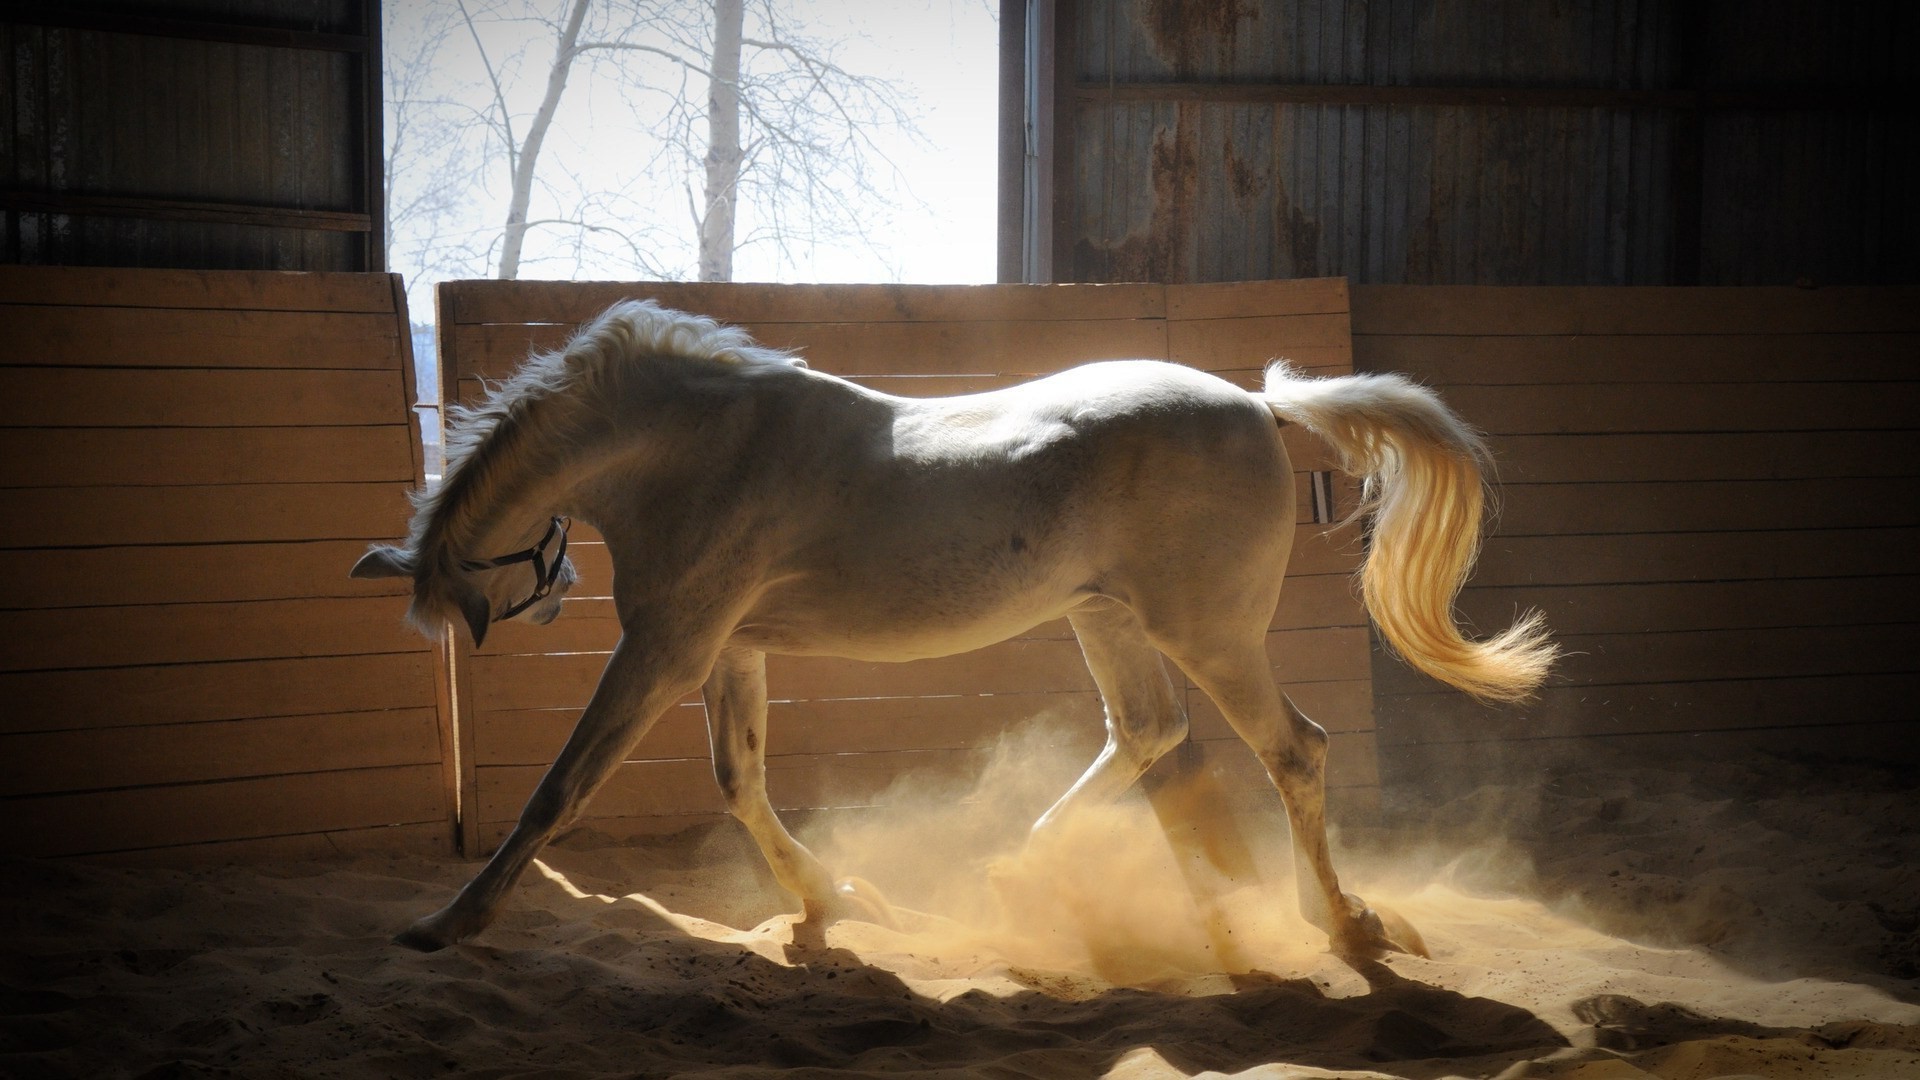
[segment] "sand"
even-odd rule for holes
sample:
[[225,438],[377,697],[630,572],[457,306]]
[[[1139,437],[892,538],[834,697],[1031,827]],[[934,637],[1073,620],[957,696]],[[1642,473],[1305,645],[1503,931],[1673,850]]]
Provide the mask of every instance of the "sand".
[[427,956],[389,945],[389,935],[447,899],[475,868],[457,858],[361,854],[293,864],[155,867],[16,860],[0,863],[0,1075],[11,1077],[637,1076],[1266,1077],[1920,1077],[1920,801],[1910,772],[1778,759],[1556,771],[1443,798],[1390,793],[1384,811],[1336,836],[1348,886],[1397,911],[1421,930],[1432,954],[1346,964],[1295,913],[1281,818],[1258,800],[1222,818],[1217,792],[1201,784],[1168,834],[1144,798],[1077,821],[1053,849],[1019,854],[1018,823],[1059,776],[1015,745],[979,777],[915,785],[875,810],[810,821],[802,835],[839,866],[871,878],[901,909],[899,930],[849,921],[796,942],[789,904],[730,824],[637,844],[580,830],[550,848],[496,924],[472,943]]

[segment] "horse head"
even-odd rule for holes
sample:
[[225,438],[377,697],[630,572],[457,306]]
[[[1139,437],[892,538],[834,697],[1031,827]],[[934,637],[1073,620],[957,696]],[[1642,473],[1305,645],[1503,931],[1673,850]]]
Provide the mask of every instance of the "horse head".
[[374,543],[349,572],[351,577],[363,579],[412,578],[416,589],[408,617],[424,631],[437,636],[439,626],[457,616],[468,626],[476,647],[482,644],[492,623],[520,617],[542,626],[558,617],[565,595],[579,577],[573,563],[566,554],[569,519],[557,515],[546,522],[544,534],[530,546],[507,554],[479,559],[463,559],[439,572],[406,547]]

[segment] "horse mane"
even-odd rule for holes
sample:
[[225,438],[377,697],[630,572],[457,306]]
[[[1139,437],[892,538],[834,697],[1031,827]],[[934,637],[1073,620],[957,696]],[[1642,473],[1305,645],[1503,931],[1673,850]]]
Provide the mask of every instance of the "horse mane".
[[560,350],[534,353],[503,381],[483,384],[483,395],[472,404],[448,406],[444,447],[446,465],[439,486],[412,494],[415,510],[406,548],[416,556],[414,622],[433,627],[448,614],[446,588],[460,572],[458,562],[471,538],[469,507],[491,503],[501,466],[535,451],[526,437],[530,429],[578,422],[548,404],[587,396],[639,360],[671,358],[749,365],[766,364],[803,365],[794,354],[757,345],[746,331],[703,316],[666,309],[652,300],[621,300],[580,328]]

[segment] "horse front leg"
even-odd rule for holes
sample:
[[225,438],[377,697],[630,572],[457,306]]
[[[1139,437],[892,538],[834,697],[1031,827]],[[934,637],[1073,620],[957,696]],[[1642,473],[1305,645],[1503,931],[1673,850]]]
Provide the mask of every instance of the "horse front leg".
[[705,665],[664,651],[640,646],[625,636],[616,647],[589,702],[564,747],[527,802],[515,827],[486,865],[445,908],[419,920],[395,938],[397,943],[423,951],[436,951],[476,935],[493,921],[505,896],[545,844],[574,821],[589,798],[608,778],[663,713],[700,683]]
[[731,647],[720,654],[702,691],[707,713],[715,777],[730,813],[746,827],[780,885],[801,899],[804,923],[820,927],[843,916],[895,926],[888,904],[868,882],[852,877],[836,885],[824,865],[782,825],[771,803],[767,787],[765,761],[767,700],[764,653]]

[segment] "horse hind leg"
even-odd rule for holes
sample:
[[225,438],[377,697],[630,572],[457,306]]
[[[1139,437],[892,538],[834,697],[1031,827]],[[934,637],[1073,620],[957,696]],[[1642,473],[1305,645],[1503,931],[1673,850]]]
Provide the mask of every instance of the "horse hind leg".
[[781,887],[802,899],[804,923],[818,928],[838,918],[848,917],[895,926],[888,904],[870,884],[854,877],[836,885],[820,860],[784,828],[771,803],[766,784],[765,748],[767,700],[764,653],[731,648],[720,655],[703,689],[716,779],[729,812],[745,826]]
[[1326,730],[1308,718],[1279,690],[1272,677],[1261,634],[1237,648],[1204,649],[1176,656],[1176,661],[1216,703],[1235,731],[1255,752],[1283,799],[1291,827],[1301,912],[1308,921],[1328,933],[1335,953],[1348,956],[1371,956],[1388,949],[1425,955],[1425,946],[1411,926],[1390,915],[1393,931],[1390,935],[1380,916],[1357,897],[1342,891],[1333,863],[1326,831],[1324,774],[1329,739]]
[[1095,761],[1032,827],[1035,835],[1045,834],[1079,807],[1109,804],[1133,785],[1159,758],[1185,740],[1188,726],[1184,705],[1171,680],[1160,652],[1152,645],[1135,614],[1118,604],[1075,612],[1069,617],[1105,708],[1106,741]]

